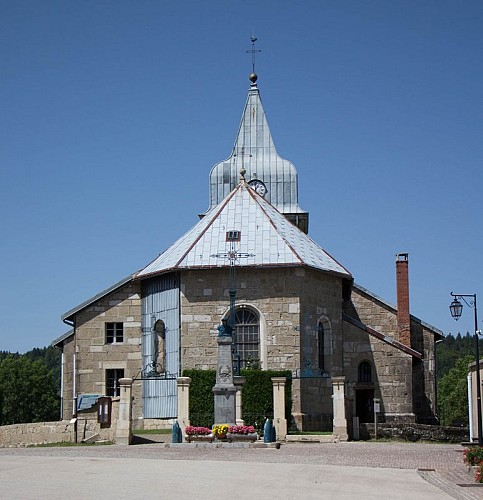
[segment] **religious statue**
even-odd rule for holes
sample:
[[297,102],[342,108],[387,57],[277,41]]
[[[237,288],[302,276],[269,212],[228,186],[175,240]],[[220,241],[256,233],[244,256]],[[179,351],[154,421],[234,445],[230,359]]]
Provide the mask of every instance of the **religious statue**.
[[232,335],[232,327],[227,323],[227,319],[222,319],[222,323],[221,325],[217,327],[219,337],[231,337]]

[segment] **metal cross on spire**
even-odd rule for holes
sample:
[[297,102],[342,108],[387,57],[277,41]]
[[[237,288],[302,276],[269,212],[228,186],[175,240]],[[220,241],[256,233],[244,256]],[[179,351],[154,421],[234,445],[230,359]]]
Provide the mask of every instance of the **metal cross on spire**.
[[253,35],[250,37],[251,43],[252,41],[252,46],[251,50],[247,50],[246,53],[251,53],[252,55],[252,72],[255,73],[255,59],[256,53],[260,53],[262,51],[259,49],[255,49],[255,42],[257,41],[257,37]]

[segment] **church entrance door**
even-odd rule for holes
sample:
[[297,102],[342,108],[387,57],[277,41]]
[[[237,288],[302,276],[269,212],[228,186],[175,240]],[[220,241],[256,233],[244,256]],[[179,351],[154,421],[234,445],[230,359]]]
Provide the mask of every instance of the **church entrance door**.
[[373,403],[374,395],[374,389],[356,389],[356,414],[359,418],[359,423],[369,423],[374,421]]

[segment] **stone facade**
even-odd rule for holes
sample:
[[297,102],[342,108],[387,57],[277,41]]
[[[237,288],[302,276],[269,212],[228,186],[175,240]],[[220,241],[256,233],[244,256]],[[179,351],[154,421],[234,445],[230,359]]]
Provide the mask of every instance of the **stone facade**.
[[[93,303],[78,313],[75,318],[75,333],[64,342],[63,353],[63,419],[70,419],[75,413],[73,406],[74,390],[76,395],[87,394],[106,394],[106,369],[123,369],[125,377],[135,378],[141,370],[141,307],[140,284],[136,282],[130,282],[124,286]],[[122,321],[124,333],[123,342],[117,343],[106,343],[106,323]],[[141,387],[139,381],[133,383],[133,394],[137,402],[134,406],[133,413],[134,418],[141,416],[142,412],[140,405]],[[74,384],[73,376],[74,364],[76,371],[76,379]]]
[[[241,268],[236,274],[237,288],[236,302],[238,307],[247,307],[253,309],[260,316],[260,360],[263,369],[284,369],[293,370],[299,366],[300,352],[299,336],[300,324],[300,294],[303,284],[304,274],[302,269],[290,268],[270,269],[260,269],[255,272]],[[183,368],[215,369],[217,360],[216,329],[223,317],[229,313],[229,278],[227,270],[200,270],[182,273],[181,280],[181,347]]]
[[[397,311],[386,303],[354,286],[351,296],[351,301],[345,303],[344,311],[375,330],[384,333],[386,339],[382,340],[371,335],[348,323],[344,323],[344,371],[348,380],[348,396],[352,414],[356,415],[356,389],[374,389],[374,397],[381,400],[381,412],[385,420],[398,419],[418,420],[422,423],[433,423],[435,418],[434,349],[434,332],[413,317],[411,323],[411,347],[422,355],[422,360],[395,347],[391,340],[398,340]],[[374,368],[373,379],[370,386],[358,381],[358,367],[362,361],[367,361]]]
[[[237,307],[249,307],[256,311],[260,320],[260,359],[262,368],[298,371],[308,362],[317,368],[317,326],[320,319],[327,323],[327,334],[330,338],[330,350],[327,354],[329,374],[331,369],[342,374],[342,344],[335,340],[341,338],[342,323],[340,314],[342,302],[342,278],[306,268],[292,267],[275,269],[247,270],[243,268],[237,269]],[[183,368],[212,369],[216,368],[216,328],[229,309],[229,277],[226,270],[199,271],[182,272],[181,283],[182,298],[181,302],[182,316],[181,345]],[[309,428],[329,428],[332,423],[332,382],[328,376],[294,381],[292,386],[293,414],[297,425]]]
[[[411,347],[423,355],[420,359],[396,347],[393,342],[398,336],[397,311],[388,304],[338,276],[303,267],[256,269],[237,268],[236,281],[237,285],[236,306],[256,311],[260,326],[260,361],[263,369],[289,369],[295,374],[292,386],[292,421],[298,428],[308,430],[331,430],[333,423],[333,377],[345,377],[347,422],[352,422],[352,416],[361,416],[360,395],[380,399],[382,421],[403,420],[426,422],[434,420],[434,332],[413,317],[411,325]],[[77,394],[105,394],[105,369],[122,368],[125,376],[135,378],[142,368],[140,319],[141,313],[140,281],[131,281],[85,308],[76,315],[75,334],[64,341],[63,419],[72,417],[73,371],[75,357]],[[215,369],[217,361],[217,327],[229,311],[229,275],[226,269],[180,271],[180,350],[181,368]],[[124,322],[124,343],[106,344],[105,323]],[[133,382],[133,417],[138,427],[143,424],[141,384],[139,379]],[[345,321],[344,313],[384,335],[378,338]],[[323,324],[325,337],[323,370],[319,365],[318,324]],[[364,362],[369,363],[373,371],[370,381],[359,381],[359,365]],[[169,424],[151,419],[145,423],[151,427],[161,427]],[[306,367],[310,367],[311,376],[302,376]]]

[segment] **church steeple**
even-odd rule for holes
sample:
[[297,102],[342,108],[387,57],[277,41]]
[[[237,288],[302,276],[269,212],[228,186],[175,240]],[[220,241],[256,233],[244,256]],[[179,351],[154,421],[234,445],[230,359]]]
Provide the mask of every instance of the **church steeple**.
[[210,175],[210,204],[207,213],[227,196],[237,184],[239,179],[238,174],[242,166],[246,171],[245,178],[250,185],[293,223],[306,233],[308,232],[308,213],[301,209],[298,204],[298,182],[296,169],[292,163],[278,155],[269,127],[263,107],[257,83],[258,77],[253,72],[250,76],[251,83],[237,136],[235,142],[232,153],[227,159],[215,165],[212,169]]

